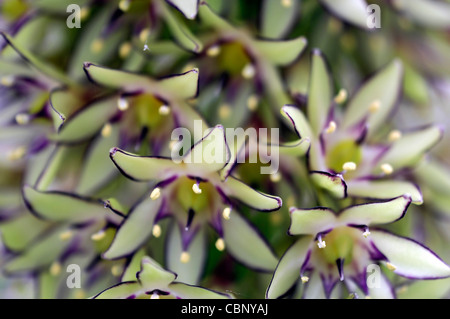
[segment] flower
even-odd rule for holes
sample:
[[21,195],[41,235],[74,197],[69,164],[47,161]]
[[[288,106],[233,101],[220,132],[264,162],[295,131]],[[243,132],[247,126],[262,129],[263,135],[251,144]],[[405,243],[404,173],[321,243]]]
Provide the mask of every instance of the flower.
[[315,50],[312,55],[311,74],[306,118],[301,110],[293,106],[285,105],[281,112],[293,125],[299,136],[310,139],[311,145],[308,156],[308,164],[311,178],[316,185],[327,190],[337,198],[354,197],[361,198],[384,199],[409,194],[414,204],[421,204],[423,200],[419,189],[415,184],[403,179],[401,173],[413,167],[426,152],[439,141],[443,133],[441,126],[433,125],[408,132],[402,132],[395,130],[381,137],[376,134],[378,129],[392,112],[400,90],[402,65],[400,61],[393,61],[367,81],[355,94],[344,110],[337,106],[344,103],[346,94],[341,91],[333,102],[331,80],[325,59],[319,51]]
[[299,239],[289,248],[281,259],[278,265],[266,294],[267,298],[278,298],[287,293],[300,277],[302,282],[312,286],[310,292],[307,286],[304,295],[313,297],[320,281],[322,281],[325,297],[329,298],[333,292],[333,289],[339,281],[344,282],[352,294],[359,288],[366,296],[382,298],[391,298],[396,297],[389,282],[384,276],[380,279],[378,288],[371,286],[368,282],[368,267],[372,264],[381,262],[391,271],[401,276],[418,279],[434,279],[450,277],[450,267],[426,247],[411,239],[397,236],[381,229],[369,228],[369,226],[396,222],[403,217],[412,200],[409,196],[401,196],[387,201],[350,206],[337,213],[327,208],[319,207],[311,209],[303,209],[291,208],[291,225],[289,231],[290,235],[307,235]]
[[134,299],[138,298],[143,299],[161,299],[159,298],[170,299],[227,299],[231,298],[229,295],[175,281],[178,278],[176,274],[163,269],[160,265],[148,256],[144,256],[140,261],[141,266],[140,271],[136,272],[136,267],[139,263],[139,259],[134,258],[134,260],[127,268],[122,279],[122,282],[107,289],[94,296],[93,299]]
[[229,162],[229,152],[223,127],[219,125],[208,130],[181,159],[138,156],[113,147],[109,155],[122,174],[136,181],[153,181],[157,184],[146,198],[135,206],[121,225],[110,247],[104,254],[104,258],[113,259],[128,255],[140,247],[149,237],[160,219],[170,216],[174,218],[176,225],[169,236],[172,240],[180,238],[173,243],[174,252],[167,252],[170,269],[176,271],[189,269],[189,279],[183,278],[183,281],[197,282],[203,262],[204,229],[209,224],[220,236],[215,246],[220,250],[226,249],[234,257],[249,267],[267,271],[273,270],[276,264],[276,257],[257,231],[236,212],[230,197],[234,197],[248,206],[260,211],[272,211],[281,208],[281,199],[254,190],[239,180],[231,176],[222,181],[219,171]]

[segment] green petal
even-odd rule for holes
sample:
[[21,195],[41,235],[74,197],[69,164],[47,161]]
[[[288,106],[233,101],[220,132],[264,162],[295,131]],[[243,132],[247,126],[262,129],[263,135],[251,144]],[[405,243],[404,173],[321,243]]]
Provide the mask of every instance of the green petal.
[[94,63],[84,63],[84,69],[89,79],[94,82],[98,84],[109,88],[113,88],[117,89],[122,88],[126,91],[130,91],[130,92],[142,90],[153,85],[153,80],[145,76],[130,72],[108,68],[93,64]]
[[65,241],[60,239],[60,233],[64,231],[63,227],[53,231],[52,233],[40,238],[39,241],[36,241],[29,246],[26,250],[16,257],[5,263],[3,270],[8,273],[13,273],[33,270],[48,266],[53,262],[58,259],[67,247],[72,243],[69,239]]
[[110,152],[110,157],[119,170],[127,177],[137,181],[161,180],[172,176],[178,172],[180,172],[180,165],[175,163],[172,159],[168,158],[139,156],[131,153],[126,152],[116,148],[113,148]]
[[181,74],[171,76],[163,79],[158,82],[162,89],[166,90],[167,92],[171,92],[171,94],[176,95],[181,99],[188,99],[196,97],[198,89],[199,72],[198,69],[193,69]]
[[400,299],[442,299],[447,297],[450,289],[450,278],[445,278],[447,279],[443,279],[428,281],[414,281],[409,285],[405,287],[407,289],[399,289],[396,296]]
[[78,196],[74,194],[54,191],[44,192],[38,191],[29,186],[25,186],[23,190],[24,198],[25,201],[30,210],[40,217],[54,221],[70,221],[76,223],[89,221],[101,218],[106,218],[108,214],[108,210],[104,208],[102,201]]
[[51,91],[49,99],[52,111],[52,117],[54,122],[54,126],[57,131],[66,120],[72,116],[76,111],[82,107],[84,103],[78,93],[72,90],[62,89],[64,88],[59,88]]
[[280,208],[282,204],[281,198],[274,196],[269,195],[255,190],[241,181],[231,176],[229,176],[226,181],[221,184],[221,185],[225,186],[225,193],[229,196],[233,197],[237,199],[246,205],[260,211],[272,211],[276,210]]
[[[279,145],[279,153],[292,156],[299,157],[306,155],[310,148],[311,144],[310,140],[308,138],[304,138],[299,140]],[[272,145],[271,147],[276,147]]]
[[399,237],[384,231],[371,231],[370,237],[373,243],[395,268],[394,272],[402,276],[419,279],[432,279],[448,277],[450,276],[450,267],[431,251],[427,248],[416,242],[410,239]]
[[319,50],[314,50],[312,54],[312,61],[307,108],[308,118],[314,133],[318,136],[324,127],[330,109],[333,91],[332,81],[328,67],[324,57]]
[[284,295],[299,279],[302,266],[306,260],[312,240],[310,237],[306,237],[299,240],[292,245],[281,258],[266,293],[266,298],[271,299],[275,299]]
[[278,260],[268,245],[255,228],[251,225],[237,213],[232,213],[232,214],[229,220],[224,220],[222,224],[223,230],[223,237],[226,246],[226,250],[235,258],[247,266],[256,269],[264,271],[273,271],[277,264]]
[[172,294],[179,298],[186,299],[230,299],[230,296],[204,288],[185,284],[176,282],[169,285],[169,289]]
[[118,113],[117,103],[118,97],[114,96],[113,98],[109,98],[97,101],[75,113],[61,125],[57,134],[50,137],[54,140],[63,143],[68,143],[79,142],[90,138],[98,132],[100,131],[104,124],[108,122],[114,115]]
[[309,123],[304,115],[301,110],[294,106],[284,105],[281,111],[282,115],[286,118],[294,129],[297,134],[302,138],[307,138],[311,139],[313,137],[312,130]]
[[[73,0],[57,0],[59,1],[51,0],[36,0],[32,2],[29,4],[36,8],[42,9],[46,11],[54,12],[58,12],[60,14],[66,14],[67,7],[71,4],[73,4]],[[76,2],[80,7],[85,5],[88,1],[89,0],[80,0]]]
[[426,160],[420,163],[414,171],[414,174],[419,180],[420,185],[425,185],[431,188],[434,192],[446,194],[450,194],[450,172],[447,166],[444,165],[436,160]]
[[205,266],[207,249],[207,245],[206,241],[207,239],[204,227],[200,228],[195,234],[186,251],[190,257],[188,263],[183,263],[180,261],[180,257],[184,250],[182,246],[182,238],[180,233],[180,229],[178,225],[172,225],[171,230],[168,234],[166,245],[166,267],[178,275],[177,280],[189,284],[199,284]]
[[[395,60],[383,69],[374,75],[365,85],[360,88],[356,94],[351,100],[348,105],[344,116],[343,127],[346,128],[357,124],[368,116],[368,132],[369,136],[377,131],[378,127],[383,124],[391,113],[398,99],[402,85],[402,78],[403,68],[400,60]],[[379,109],[374,113],[370,113],[369,108],[375,102],[379,102]]]
[[282,41],[266,41],[260,40],[254,42],[254,47],[259,51],[261,55],[274,65],[286,66],[292,63],[300,56],[307,44],[307,40],[303,37],[299,37],[294,39]]
[[30,244],[44,231],[49,227],[49,223],[38,219],[29,213],[25,213],[25,214],[13,219],[5,221],[0,224],[0,230],[2,243],[9,249],[13,251],[23,251]]
[[105,290],[92,298],[97,299],[125,299],[131,296],[137,296],[146,292],[138,282],[123,282]]
[[143,245],[147,241],[151,234],[155,218],[159,211],[162,203],[162,197],[152,201],[151,197],[147,197],[135,207],[132,209],[118,229],[113,241],[107,251],[103,255],[104,258],[111,259],[115,259],[129,255]]
[[396,296],[395,296],[391,282],[382,274],[380,274],[379,281],[379,286],[377,287],[368,287],[369,292],[369,296],[374,299],[395,299]]
[[197,14],[198,10],[199,0],[166,0],[186,16],[185,17],[189,19],[194,19]]
[[186,153],[182,159],[182,162],[186,163],[187,171],[194,176],[200,176],[215,172],[219,172],[228,162],[230,158],[230,152],[225,137],[225,129],[220,125],[218,125],[211,129],[207,130],[205,134],[200,141],[196,142],[194,146]]
[[126,268],[121,279],[122,282],[133,281],[137,280],[137,274],[140,270],[142,257],[143,258],[144,257],[146,253],[144,248],[139,250],[134,254]]
[[325,208],[301,209],[295,208],[290,209],[291,223],[289,230],[289,234],[294,235],[303,235],[301,234],[315,235],[322,232],[333,229],[336,225],[337,218],[335,214],[332,210]]
[[[203,47],[202,43],[200,41],[187,27],[182,20],[172,13],[164,2],[162,2],[160,8],[162,11],[162,17],[167,24],[168,27],[176,41],[179,45],[188,50],[197,53],[201,51]],[[178,0],[177,3],[185,3],[182,7],[187,7],[187,2],[193,0]],[[151,51],[151,44],[150,49]]]
[[177,275],[164,269],[155,261],[149,257],[143,257],[141,264],[141,271],[137,275],[138,279],[146,290],[149,291],[157,289],[164,290],[168,288],[169,284],[173,282],[177,277]]
[[448,18],[450,15],[450,4],[442,1],[418,0],[411,0],[407,1],[399,0],[394,0],[393,3],[394,6],[398,7],[402,14],[424,26],[432,28],[446,29],[450,28],[450,21]]
[[399,169],[405,167],[409,167],[416,164],[430,148],[431,148],[443,137],[443,128],[436,126],[432,126],[427,128],[403,135],[398,141],[394,142],[391,147],[380,160],[379,163],[389,163],[394,169]]
[[261,35],[266,38],[270,38],[277,39],[284,37],[287,33],[294,22],[299,13],[300,9],[300,1],[293,0],[290,6],[286,6],[282,5],[282,1],[264,0],[262,4],[261,17]]
[[342,19],[357,26],[362,28],[367,29],[367,20],[368,16],[367,9],[368,4],[363,0],[320,0],[321,3],[337,16]]
[[70,79],[62,72],[59,70],[54,68],[51,64],[47,64],[41,61],[25,48],[23,47],[9,35],[1,31],[0,34],[9,45],[27,62],[41,72],[46,75],[53,79],[65,84],[72,85],[74,82]]
[[338,218],[339,222],[349,225],[361,225],[382,224],[390,223],[402,218],[404,215],[411,202],[411,198],[408,196],[402,196],[385,202],[365,204],[352,206],[342,211]]
[[118,125],[111,125],[111,133],[105,137],[101,135],[94,140],[90,146],[89,152],[84,160],[84,163],[77,189],[77,193],[84,195],[84,194],[88,195],[97,190],[104,185],[117,173],[117,169],[109,159],[109,151],[111,148],[119,143],[119,136],[120,130]]
[[380,199],[389,199],[400,196],[406,195],[410,195],[413,204],[422,204],[423,198],[421,193],[417,186],[409,182],[388,180],[375,181],[367,180],[352,180],[347,182],[347,191],[349,196],[365,198]]
[[325,172],[315,171],[310,174],[310,176],[315,185],[330,192],[334,197],[339,198],[345,198],[347,195],[347,184],[343,179],[341,175],[337,175]]

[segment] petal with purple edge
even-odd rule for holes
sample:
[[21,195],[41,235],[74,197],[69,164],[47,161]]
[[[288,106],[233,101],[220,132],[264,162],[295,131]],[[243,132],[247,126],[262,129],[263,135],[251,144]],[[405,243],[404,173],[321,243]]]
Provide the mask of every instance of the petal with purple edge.
[[409,167],[416,164],[425,154],[432,147],[442,138],[443,133],[443,129],[437,126],[436,125],[407,134],[403,134],[401,138],[395,142],[379,161],[379,163],[389,163],[395,170],[404,167]]
[[123,282],[109,288],[101,292],[92,298],[94,299],[123,299],[134,298],[146,292],[142,287],[139,282],[134,281],[132,282]]
[[145,256],[146,252],[145,253],[145,248],[139,250],[135,253],[133,255],[129,262],[125,268],[122,276],[120,281],[122,282],[133,281],[137,280],[137,273],[140,271],[141,263],[142,258]]
[[325,124],[330,109],[332,97],[332,81],[326,60],[320,51],[316,49],[312,54],[312,62],[308,98],[307,108],[308,118],[311,125],[312,129],[316,136],[319,136]]
[[384,224],[393,222],[403,217],[412,199],[408,196],[400,196],[400,197],[384,202],[376,203],[372,203],[352,206],[343,210],[338,217],[338,222],[348,225],[361,225]]
[[275,299],[284,295],[299,279],[301,268],[307,259],[311,244],[312,238],[308,237],[304,237],[293,244],[285,253],[281,258],[273,275],[273,277],[266,293],[266,298],[271,299]]
[[86,222],[101,218],[106,218],[108,214],[112,214],[104,206],[102,201],[83,197],[70,193],[52,191],[44,192],[39,191],[29,186],[25,186],[23,190],[24,199],[28,208],[39,217],[54,221]]
[[293,208],[290,210],[291,220],[291,224],[289,230],[289,234],[294,235],[300,235],[304,234],[313,235],[333,229],[335,227],[337,219],[335,213],[331,210],[327,208],[323,208],[319,208],[307,209],[303,209]]
[[[388,65],[374,76],[363,86],[359,90],[351,100],[346,110],[343,123],[343,128],[348,128],[361,122],[364,118],[368,116],[368,137],[375,133],[378,127],[383,124],[392,111],[396,103],[401,90],[402,80],[402,73],[403,67],[400,60],[395,60]],[[370,109],[375,102],[377,106],[372,113]]]
[[[166,251],[165,255],[166,261],[166,267],[178,275],[177,279],[182,282],[189,284],[197,284],[200,282],[204,269],[206,261],[207,243],[207,239],[204,227],[195,232],[186,249],[183,248],[183,240],[178,225],[172,225],[172,226],[166,237]],[[187,253],[189,256],[188,260],[184,262],[181,259],[182,253]]]
[[278,259],[274,254],[272,250],[257,229],[237,213],[233,213],[229,220],[224,220],[222,224],[223,230],[223,237],[226,249],[232,256],[245,265],[251,268],[264,271],[273,271],[276,267]]
[[399,275],[416,279],[432,279],[445,278],[450,276],[450,267],[433,252],[421,244],[411,239],[400,237],[384,231],[375,230],[371,232],[370,238],[379,251],[386,257],[389,263],[395,267],[394,272]]
[[294,62],[300,55],[303,51],[307,44],[307,40],[303,37],[298,37],[298,38],[282,41],[263,41],[261,40],[253,42],[255,47],[263,57],[273,64],[281,66],[286,66]]
[[125,91],[134,92],[144,90],[154,84],[154,81],[149,78],[142,75],[137,74],[125,71],[117,70],[100,66],[90,63],[84,63],[84,69],[89,79],[94,82],[105,87],[117,89],[121,88]]
[[389,199],[400,196],[407,195],[411,197],[413,204],[419,205],[423,203],[423,198],[418,186],[406,181],[382,180],[377,181],[373,180],[352,180],[347,182],[347,191],[349,196],[355,197],[377,199]]
[[186,167],[189,174],[200,177],[215,172],[219,172],[228,162],[230,158],[230,152],[225,137],[225,131],[222,125],[218,125],[213,128],[209,129],[199,142],[196,142],[187,154],[185,154],[181,161],[186,164]]
[[149,197],[147,197],[131,210],[120,226],[109,248],[103,255],[104,258],[111,259],[115,259],[129,255],[140,247],[149,238],[152,231],[154,221],[161,207],[163,201],[163,197],[154,200]]
[[347,195],[347,185],[342,176],[343,175],[334,174],[325,172],[317,171],[312,171],[310,176],[315,185],[326,190],[331,193],[334,197],[339,198],[345,198]]
[[299,137],[304,138],[312,138],[313,136],[312,130],[305,116],[301,110],[294,106],[284,105],[281,110],[281,113],[290,123]]
[[58,133],[50,136],[52,140],[62,143],[70,143],[83,141],[90,138],[102,129],[101,128],[119,111],[116,106],[118,96],[113,96],[115,97],[103,99],[96,101],[75,113],[62,124],[59,128]]
[[408,1],[408,5],[403,5],[402,6],[403,2],[399,0],[394,0],[393,3],[394,6],[399,8],[403,14],[410,20],[415,22],[428,28],[433,28],[446,29],[450,28],[450,22],[448,18],[450,15],[450,5],[446,2],[423,0],[412,0]]
[[282,204],[281,198],[274,196],[269,195],[255,190],[241,181],[231,176],[219,186],[224,188],[225,193],[229,196],[237,199],[246,205],[260,211],[272,211],[276,210],[280,208]]
[[175,273],[168,271],[163,268],[155,261],[151,258],[147,256],[144,256],[141,262],[141,271],[137,275],[138,280],[145,289],[147,291],[151,291],[157,289],[166,290],[170,283],[171,283],[178,277]]
[[217,292],[201,287],[186,284],[177,282],[175,282],[171,284],[170,283],[169,288],[170,292],[175,296],[182,299],[232,299],[229,295],[222,293]]
[[113,148],[110,152],[110,157],[118,169],[126,176],[131,179],[139,181],[162,180],[170,177],[180,171],[181,171],[181,165],[177,164],[170,158],[147,156],[149,157],[135,155],[116,148]]
[[197,95],[198,89],[199,73],[199,69],[193,69],[184,73],[175,75],[161,79],[158,84],[162,89],[176,96],[180,99],[186,99],[193,98]]

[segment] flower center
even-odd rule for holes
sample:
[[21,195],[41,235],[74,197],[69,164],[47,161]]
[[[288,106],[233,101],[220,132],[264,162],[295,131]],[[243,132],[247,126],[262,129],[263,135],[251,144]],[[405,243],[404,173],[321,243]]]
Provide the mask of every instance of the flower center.
[[344,140],[335,145],[331,150],[327,152],[326,159],[327,166],[331,169],[336,172],[342,172],[345,164],[349,163],[353,163],[357,166],[361,162],[362,156],[362,152],[360,147],[352,140]]

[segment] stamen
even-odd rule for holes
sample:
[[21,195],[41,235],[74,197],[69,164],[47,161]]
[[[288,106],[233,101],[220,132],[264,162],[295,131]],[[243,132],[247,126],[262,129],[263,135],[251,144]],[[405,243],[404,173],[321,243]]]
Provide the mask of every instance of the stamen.
[[123,269],[121,265],[115,265],[111,267],[111,271],[112,275],[117,277],[121,275]]
[[31,118],[29,114],[24,113],[20,113],[15,116],[15,121],[20,125],[24,125],[29,123]]
[[215,246],[217,250],[222,251],[225,249],[225,243],[223,239],[221,238],[220,238],[215,242]]
[[325,248],[326,246],[326,245],[325,241],[322,240],[322,236],[320,235],[318,235],[318,242],[317,244],[320,249]]
[[127,57],[130,53],[132,49],[132,46],[130,42],[126,42],[122,44],[119,49],[119,56],[123,59]]
[[103,127],[101,131],[101,133],[102,137],[106,137],[105,138],[110,136],[112,132],[112,128],[111,124],[107,123],[103,126]]
[[103,229],[91,235],[91,239],[94,241],[99,241],[103,239],[106,235],[105,231]]
[[13,76],[12,75],[9,75],[1,77],[0,81],[1,85],[8,87],[12,86],[14,84],[14,80],[15,80]]
[[356,170],[357,166],[356,163],[352,162],[347,162],[343,164],[343,170],[346,171],[352,171]]
[[397,269],[396,266],[395,266],[392,264],[388,262],[386,262],[386,266],[389,270],[394,271]]
[[104,45],[104,41],[101,39],[97,39],[93,41],[91,45],[91,51],[94,53],[98,53],[103,49]]
[[156,187],[158,188],[153,189],[152,193],[150,194],[150,198],[153,200],[155,200],[159,198],[161,194],[161,192],[160,188]]
[[180,256],[180,261],[185,264],[189,262],[190,260],[190,254],[187,252],[182,252]]
[[90,14],[90,10],[89,7],[82,7],[80,12],[80,16],[81,20],[85,20],[89,15]]
[[394,170],[393,168],[390,164],[386,163],[385,163],[380,166],[380,167],[384,174],[388,175],[392,174]]
[[258,97],[255,95],[250,95],[247,100],[247,106],[250,111],[255,111],[257,109],[259,101]]
[[302,283],[304,284],[308,282],[309,281],[309,277],[307,276],[302,276],[301,279]]
[[151,296],[150,299],[160,299],[159,293],[158,295],[155,291]]
[[124,111],[128,109],[129,108],[129,104],[127,100],[125,98],[121,97],[120,99],[119,97],[118,104],[118,108],[120,111]]
[[148,38],[150,34],[150,30],[147,28],[146,28],[142,30],[141,31],[139,35],[139,38],[141,42],[145,42]]
[[367,237],[371,234],[368,227],[365,227],[363,234],[364,237],[367,238],[369,238]]
[[278,173],[271,174],[270,176],[270,180],[274,183],[278,183],[282,178],[281,174],[277,172]]
[[344,89],[340,89],[337,96],[334,99],[334,100],[337,104],[341,104],[346,102],[348,95],[347,91]]
[[375,113],[379,110],[381,106],[381,102],[378,100],[376,100],[372,102],[369,107],[369,112],[373,114]]
[[231,113],[231,109],[229,105],[228,104],[224,104],[219,107],[219,117],[222,119],[228,119],[230,117]]
[[26,148],[22,146],[23,147],[19,147],[11,151],[8,155],[8,159],[11,161],[15,161],[20,159],[24,157],[26,153]]
[[389,133],[388,141],[389,140],[391,142],[397,141],[398,140],[402,137],[402,133],[398,130],[394,130]]
[[292,0],[281,0],[281,2],[282,6],[287,8],[291,7],[292,3]]
[[52,263],[50,267],[50,273],[52,276],[56,276],[60,274],[62,269],[61,264],[57,261],[56,261]]
[[165,116],[169,114],[170,114],[171,109],[166,105],[161,105],[158,111],[160,115]]
[[255,75],[256,71],[254,66],[250,63],[246,64],[244,68],[243,68],[241,73],[244,78],[247,79],[252,79]]
[[215,57],[219,55],[221,50],[219,45],[214,45],[209,48],[208,49],[206,53],[209,57]]
[[231,213],[231,209],[230,207],[226,207],[226,209],[225,207],[222,213],[223,218],[226,220],[230,220]]
[[337,126],[336,122],[332,121],[330,121],[325,131],[325,133],[329,134],[335,132],[337,128]]
[[119,3],[119,8],[124,12],[128,11],[130,7],[130,1],[128,0],[121,0]]
[[199,186],[199,182],[195,182],[197,183],[193,184],[192,189],[195,194],[201,194],[202,192],[202,191]]
[[69,240],[69,239],[73,237],[74,233],[72,232],[74,231],[68,230],[67,231],[60,233],[59,238],[63,241]]
[[155,238],[159,238],[161,235],[162,231],[161,227],[157,224],[155,224],[152,229],[152,234]]

